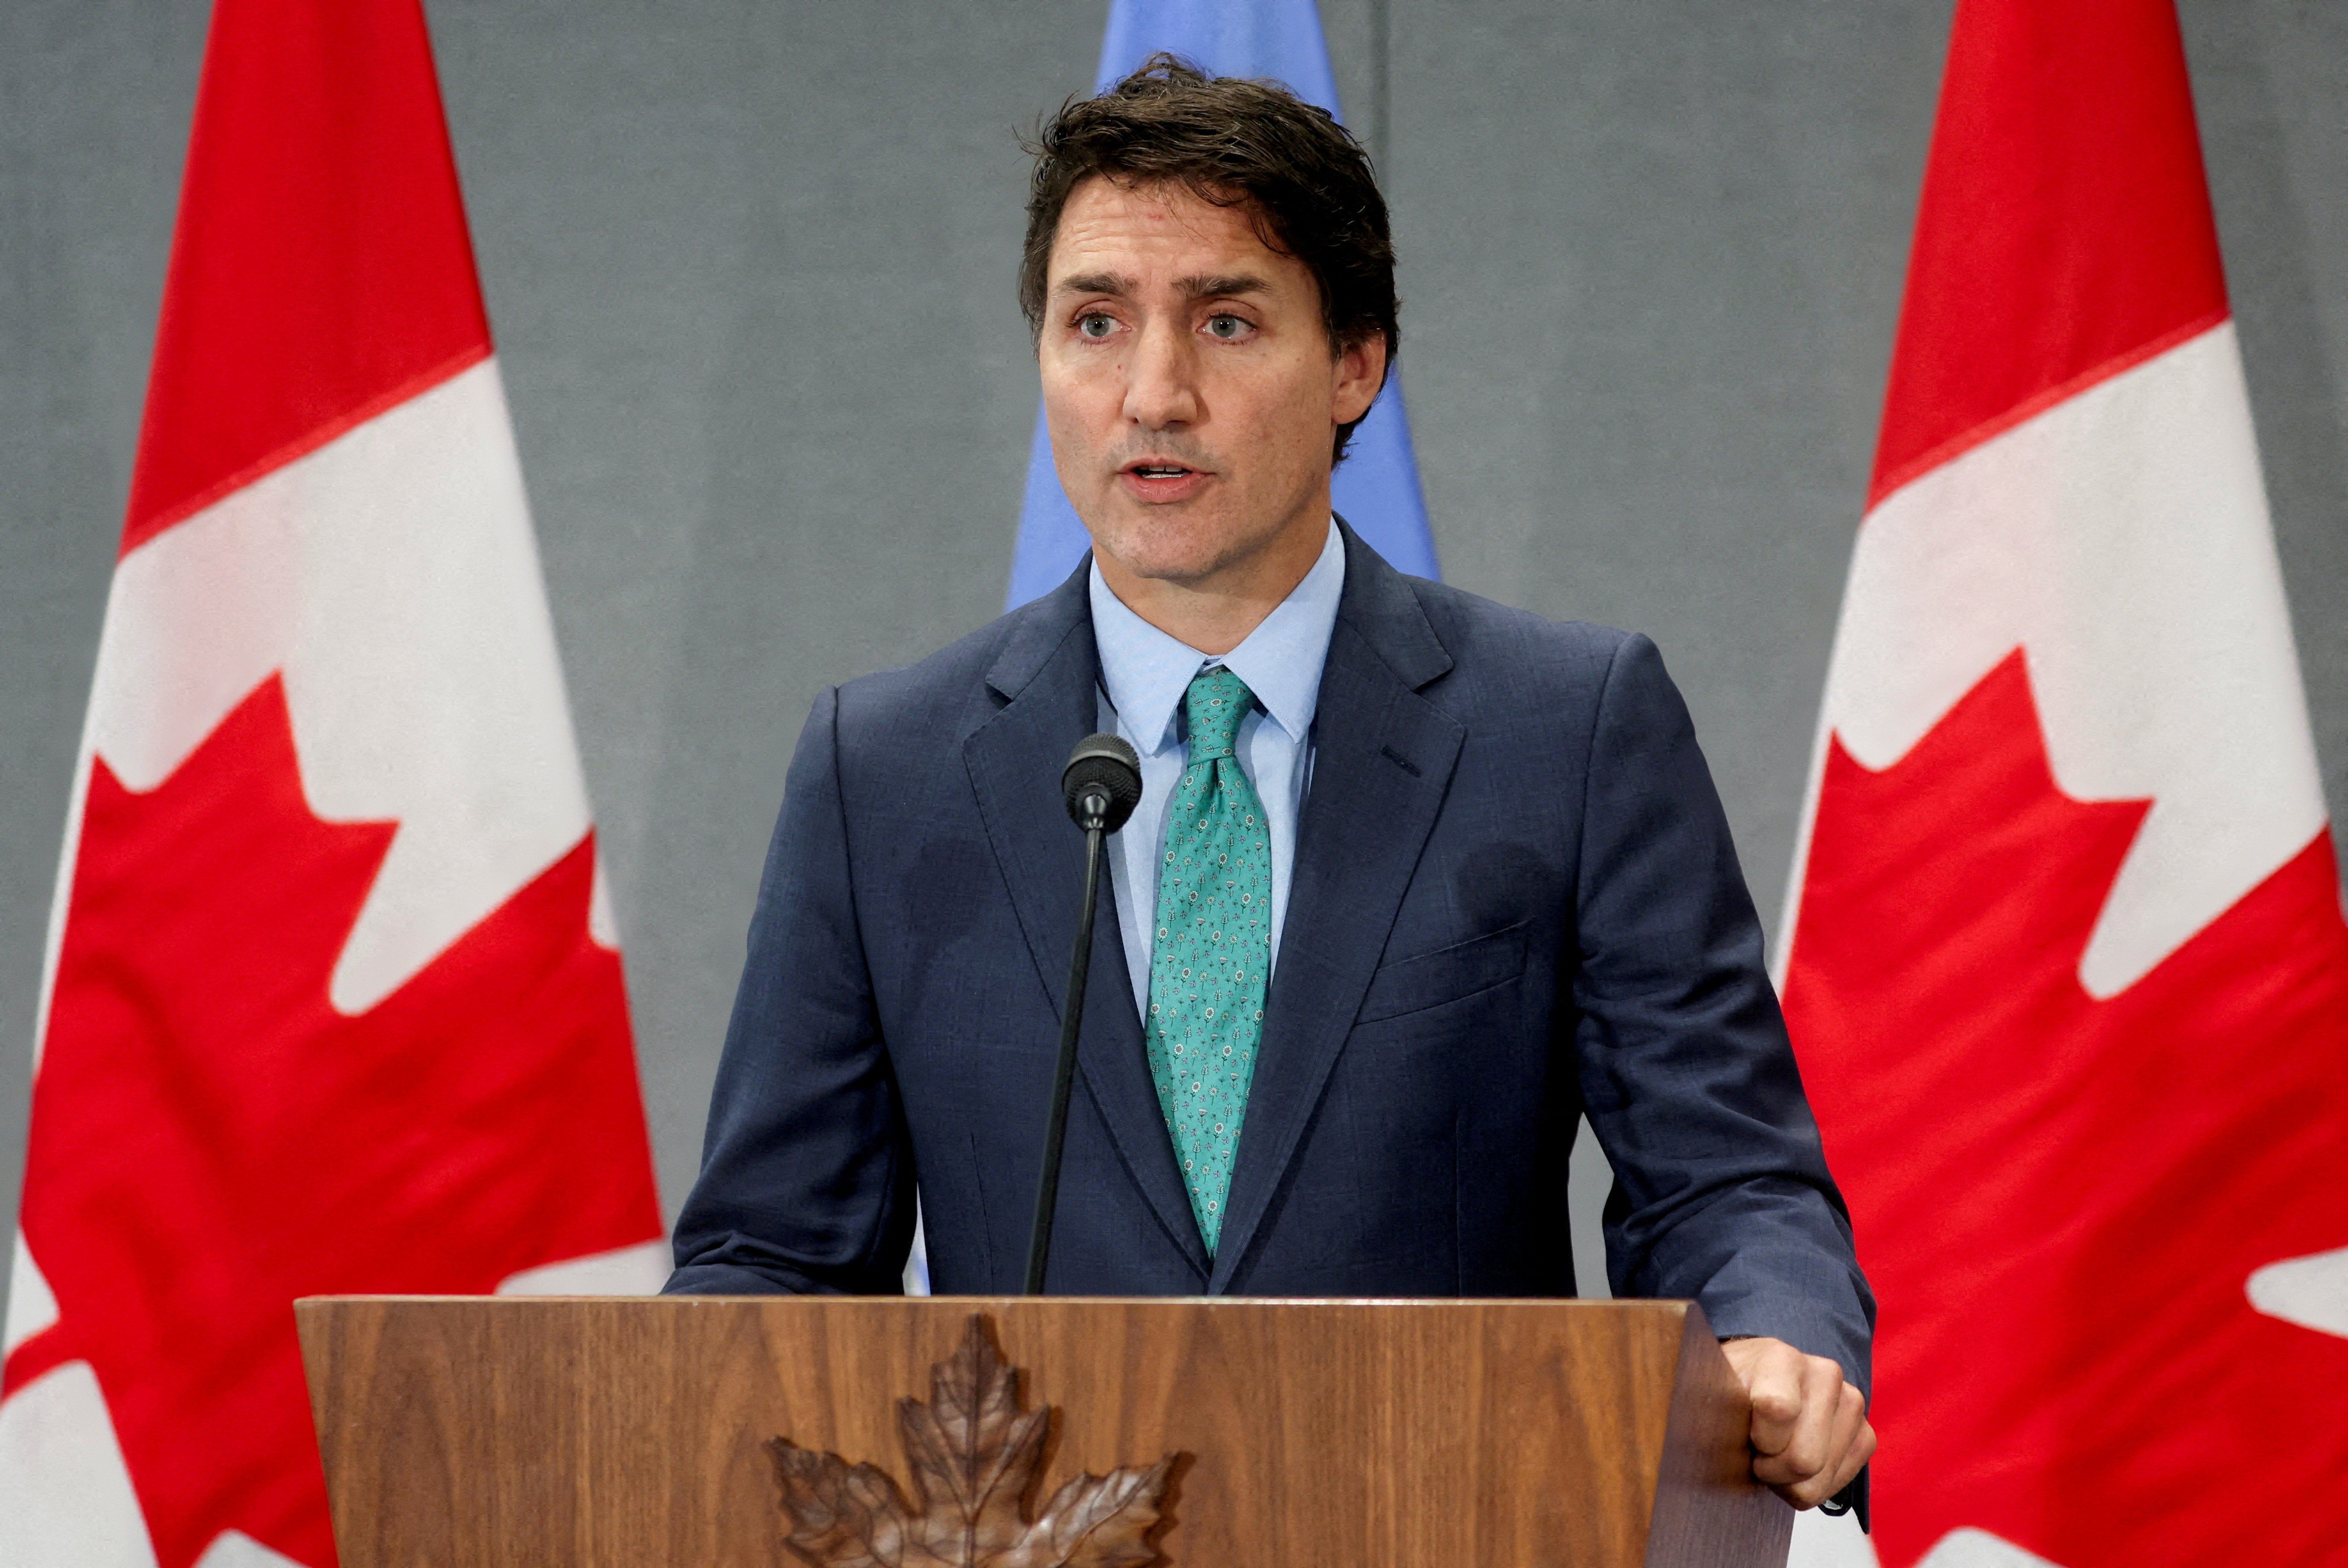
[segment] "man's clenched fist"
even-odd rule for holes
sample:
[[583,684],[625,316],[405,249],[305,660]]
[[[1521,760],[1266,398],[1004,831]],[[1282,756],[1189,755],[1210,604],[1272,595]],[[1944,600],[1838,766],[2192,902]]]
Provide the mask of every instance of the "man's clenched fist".
[[1808,1509],[1834,1496],[1857,1475],[1876,1450],[1877,1439],[1866,1417],[1866,1397],[1846,1380],[1839,1364],[1829,1358],[1806,1355],[1776,1338],[1750,1337],[1724,1341],[1723,1348],[1750,1399],[1754,1476],[1798,1509]]

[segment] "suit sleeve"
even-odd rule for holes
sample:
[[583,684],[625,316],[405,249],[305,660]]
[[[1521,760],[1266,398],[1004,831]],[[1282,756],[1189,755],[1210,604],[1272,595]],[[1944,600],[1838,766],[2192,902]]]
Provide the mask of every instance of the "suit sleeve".
[[1575,1040],[1586,1109],[1617,1179],[1604,1215],[1610,1279],[1617,1295],[1697,1298],[1719,1336],[1768,1336],[1838,1361],[1862,1389],[1869,1387],[1874,1299],[1856,1261],[1848,1211],[1828,1169],[1775,994],[1764,968],[1762,936],[1719,801],[1684,703],[1652,642],[1633,635],[1614,652],[1591,738],[1579,883]]
[[839,778],[837,692],[828,690],[814,705],[791,766],[749,933],[748,952],[713,1093],[701,1172],[678,1220],[669,1294],[795,1293],[898,1294],[913,1227],[914,1187],[909,1140],[878,1019],[856,914]]

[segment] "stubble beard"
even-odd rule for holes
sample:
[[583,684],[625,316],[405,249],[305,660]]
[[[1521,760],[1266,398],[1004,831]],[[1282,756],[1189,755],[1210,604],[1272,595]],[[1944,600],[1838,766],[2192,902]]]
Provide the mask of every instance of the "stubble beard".
[[1093,531],[1096,547],[1134,576],[1189,586],[1210,580],[1271,549],[1294,522],[1311,490],[1285,499],[1277,515],[1267,520],[1229,519],[1185,506],[1148,508],[1138,514],[1118,497],[1111,498],[1103,527]]

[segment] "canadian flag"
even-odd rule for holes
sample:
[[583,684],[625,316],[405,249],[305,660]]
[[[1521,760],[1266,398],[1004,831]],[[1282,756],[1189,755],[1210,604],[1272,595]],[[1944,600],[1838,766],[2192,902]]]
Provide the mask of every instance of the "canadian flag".
[[1875,1548],[1885,1564],[2077,1567],[2348,1563],[2348,936],[2171,0],[1960,0],[1869,496],[1829,672],[1782,982],[1795,1043],[1882,1312],[1876,1362]]
[[290,1304],[312,1293],[631,1290],[657,1284],[660,1227],[622,977],[537,559],[418,0],[218,0],[209,42],[127,522],[105,622],[50,935],[0,1406],[0,1560],[92,1568],[330,1564],[335,1557]]

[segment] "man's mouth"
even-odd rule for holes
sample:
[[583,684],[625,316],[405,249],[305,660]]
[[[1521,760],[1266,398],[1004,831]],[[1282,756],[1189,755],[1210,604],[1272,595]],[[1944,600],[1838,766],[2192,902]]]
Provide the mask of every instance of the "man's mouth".
[[1170,459],[1139,459],[1128,463],[1117,471],[1122,489],[1128,497],[1148,506],[1182,504],[1199,497],[1212,474]]

